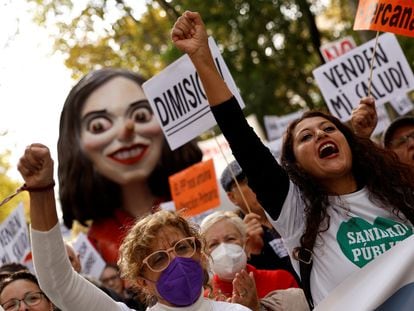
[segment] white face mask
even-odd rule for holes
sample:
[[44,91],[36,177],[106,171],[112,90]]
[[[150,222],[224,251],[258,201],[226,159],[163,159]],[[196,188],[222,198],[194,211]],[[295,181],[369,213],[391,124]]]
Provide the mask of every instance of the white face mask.
[[211,254],[212,259],[211,262],[211,267],[213,272],[218,275],[219,278],[225,280],[233,280],[236,274],[246,267],[247,260],[247,256],[244,250],[241,246],[237,244],[227,243],[221,243],[218,247],[213,250]]

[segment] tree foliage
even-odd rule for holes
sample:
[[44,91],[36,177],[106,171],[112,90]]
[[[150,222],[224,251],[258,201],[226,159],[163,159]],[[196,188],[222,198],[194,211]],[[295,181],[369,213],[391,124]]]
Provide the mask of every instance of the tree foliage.
[[[0,201],[7,197],[16,192],[20,185],[19,183],[8,176],[8,173],[11,167],[9,161],[10,151],[6,150],[0,154]],[[19,194],[17,197],[0,207],[0,224],[19,203],[23,201],[25,206],[28,207],[28,198],[27,194]]]
[[[55,48],[66,55],[66,66],[72,70],[75,79],[92,69],[107,66],[124,67],[139,71],[143,76],[151,77],[181,55],[170,43],[170,30],[177,17],[186,10],[200,11],[209,30],[221,48],[225,60],[247,105],[246,112],[256,114],[261,121],[264,115],[271,114],[281,115],[305,106],[310,108],[323,107],[323,101],[312,75],[312,70],[322,64],[319,49],[321,42],[328,42],[352,33],[357,43],[362,43],[376,35],[371,32],[352,32],[352,26],[357,4],[355,0],[332,0],[330,6],[324,6],[320,0],[235,0],[231,1],[211,0],[146,0],[147,11],[140,16],[135,10],[134,1],[110,0],[76,1],[77,7],[71,0],[27,0],[35,3],[37,21],[50,29],[57,27],[55,33]],[[407,56],[414,54],[414,44],[406,38],[399,38]],[[316,15],[324,17],[316,19]]]

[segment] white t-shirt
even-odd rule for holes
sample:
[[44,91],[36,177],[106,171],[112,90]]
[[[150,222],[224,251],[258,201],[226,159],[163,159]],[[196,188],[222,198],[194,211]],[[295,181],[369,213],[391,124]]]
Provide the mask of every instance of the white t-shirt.
[[147,309],[149,311],[247,311],[252,310],[246,307],[239,304],[220,301],[215,301],[205,298],[201,297],[198,301],[192,305],[187,307],[172,307],[161,304],[157,304]]
[[[327,211],[330,217],[330,228],[317,237],[314,248],[313,265],[310,279],[312,295],[315,305],[327,296],[330,292],[353,272],[359,269],[379,255],[392,247],[396,243],[405,239],[414,233],[412,224],[399,218],[388,209],[373,202],[369,198],[367,188],[350,194],[330,197],[331,205]],[[298,189],[294,184],[290,183],[289,190],[280,215],[276,221],[269,219],[281,235],[291,258],[295,270],[299,273],[299,262],[292,257],[293,248],[300,246],[300,238],[304,230],[304,205]]]

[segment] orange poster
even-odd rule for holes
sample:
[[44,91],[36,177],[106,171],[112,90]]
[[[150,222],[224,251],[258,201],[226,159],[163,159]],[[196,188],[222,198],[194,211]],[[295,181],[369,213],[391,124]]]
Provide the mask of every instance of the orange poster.
[[175,204],[176,210],[180,210],[187,216],[194,216],[212,208],[218,207],[220,203],[218,186],[214,166],[213,160],[211,159],[207,161],[198,163],[184,170],[169,177],[169,182],[173,200]]
[[402,35],[414,37],[414,0],[360,0],[354,23],[354,30],[373,30],[385,32],[389,32]]

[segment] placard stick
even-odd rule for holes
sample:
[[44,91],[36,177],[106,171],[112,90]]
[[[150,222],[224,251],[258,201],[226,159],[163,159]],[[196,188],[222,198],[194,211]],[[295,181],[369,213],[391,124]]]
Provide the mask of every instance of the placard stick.
[[0,207],[4,205],[12,199],[17,195],[24,190],[22,185],[22,187],[19,188],[15,191],[16,192],[12,194],[3,199],[0,203]]
[[372,96],[371,95],[372,76],[373,72],[373,68],[375,56],[378,43],[379,31],[377,31],[376,36],[374,49],[372,57],[370,69],[370,73],[368,89],[368,97]]
[[215,131],[211,131],[213,135],[215,141],[220,151],[220,152],[224,159],[226,163],[226,164],[230,171],[233,179],[241,196],[244,203],[247,208],[248,212],[251,213],[251,209],[241,189],[233,170],[229,164],[229,163],[220,145],[214,132]]

